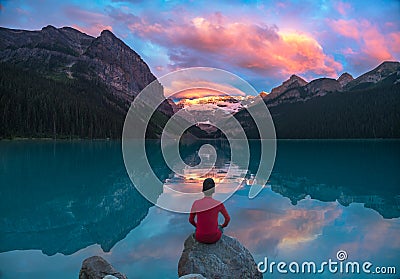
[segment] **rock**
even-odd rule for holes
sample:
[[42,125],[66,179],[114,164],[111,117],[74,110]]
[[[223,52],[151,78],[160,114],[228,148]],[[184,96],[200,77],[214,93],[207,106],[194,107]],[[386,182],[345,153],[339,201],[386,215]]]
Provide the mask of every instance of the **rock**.
[[308,84],[305,80],[296,75],[292,75],[289,79],[283,82],[282,85],[272,89],[270,94],[266,94],[260,95],[269,107],[275,106],[284,103],[289,103],[298,101],[302,100],[301,96],[304,91],[304,87]]
[[189,274],[187,275],[185,275],[178,278],[180,279],[208,279],[206,278],[200,274]]
[[307,83],[306,81],[298,76],[294,75],[292,75],[288,80],[284,81],[281,85],[277,87],[272,89],[270,95],[269,93],[269,98],[275,98],[279,96],[288,90],[295,88],[301,87],[306,85]]
[[342,88],[340,84],[337,80],[329,78],[320,78],[314,80],[307,84],[304,88],[307,93],[306,96],[310,98],[318,96],[323,96],[330,92],[340,91]]
[[121,279],[127,279],[126,275],[120,273],[113,268],[106,260],[99,256],[93,256],[84,260],[79,274],[79,279],[112,279],[116,278]]
[[[114,106],[126,112],[132,100],[149,84],[156,79],[148,66],[138,54],[111,32],[104,29],[99,36],[95,38],[70,27],[56,28],[50,25],[38,31],[17,30],[0,27],[0,61],[20,66],[27,70],[31,70],[47,77],[61,77],[71,79],[81,78],[102,83],[119,101],[111,99],[107,102],[113,102]],[[166,101],[161,107],[166,111],[173,111]],[[160,84],[156,93],[163,96],[163,89]]]
[[190,274],[200,274],[209,279],[240,278],[262,278],[262,274],[257,269],[255,261],[249,251],[234,238],[224,235],[221,238],[217,243],[211,244],[204,244],[195,240],[193,233],[185,240],[184,249],[178,264],[178,275],[182,276]]
[[341,86],[342,87],[346,86],[347,84],[353,80],[355,79],[348,73],[346,72],[342,74],[341,75],[337,80]]
[[364,74],[363,74],[350,82],[345,86],[347,90],[350,90],[358,87],[359,88],[365,87],[369,84],[375,84],[387,78],[392,75],[396,75],[400,70],[400,62],[398,61],[386,61],[384,62],[383,62],[378,66],[372,70]]
[[[0,27],[0,62],[2,69],[18,71],[19,75],[11,75],[9,82],[13,87],[6,90],[21,92],[29,91],[29,98],[15,96],[9,100],[1,100],[11,107],[17,106],[23,100],[31,104],[30,111],[35,112],[35,117],[30,117],[28,123],[29,129],[19,128],[22,132],[13,131],[13,135],[33,137],[46,137],[50,135],[67,137],[94,138],[112,138],[121,137],[123,123],[132,101],[143,89],[152,83],[151,99],[163,101],[156,111],[163,113],[150,121],[148,137],[159,138],[165,118],[162,114],[170,118],[174,112],[173,103],[164,100],[163,88],[141,56],[108,30],[103,30],[99,36],[95,38],[70,27],[57,28],[49,25],[38,31],[17,30]],[[49,107],[59,111],[60,101],[49,91],[58,91],[60,87],[66,100],[61,106],[69,114],[48,112]],[[26,87],[21,88],[19,84],[32,83],[32,77],[38,77],[38,86],[43,86],[47,88],[42,92],[41,88]],[[20,111],[8,110],[5,119],[18,119],[26,116]],[[40,124],[40,128],[36,128],[34,123],[39,123],[39,119],[45,118],[51,114],[53,118],[53,124]],[[1,134],[11,136],[10,131],[6,131]],[[68,119],[76,119],[75,125]],[[53,89],[48,91],[47,83]],[[91,128],[77,128],[79,122],[82,127]],[[41,99],[40,104],[34,100]],[[41,131],[37,133],[32,131]]]
[[[89,68],[93,69],[97,77],[114,90],[114,94],[123,98],[131,102],[135,96],[156,78],[151,72],[147,64],[143,61],[141,57],[121,40],[116,37],[113,33],[108,30],[103,30],[99,37],[93,39],[90,45],[85,52],[83,56],[85,58],[84,63],[88,63]],[[157,93],[162,95],[162,86],[160,85]]]

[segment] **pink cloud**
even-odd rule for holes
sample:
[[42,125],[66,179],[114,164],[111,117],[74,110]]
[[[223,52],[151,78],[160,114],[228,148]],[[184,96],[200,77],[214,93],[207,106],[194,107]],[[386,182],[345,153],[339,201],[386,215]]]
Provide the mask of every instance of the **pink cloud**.
[[242,91],[240,89],[236,88],[229,84],[225,84],[198,79],[199,80],[189,80],[185,78],[181,79],[177,78],[170,83],[172,84],[163,84],[164,88],[164,93],[166,97],[181,98],[196,98],[208,96],[227,96],[225,95],[234,96],[245,96],[246,94]]
[[355,20],[348,20],[341,19],[337,20],[328,20],[328,22],[332,29],[337,33],[343,36],[355,39],[359,39],[360,37],[360,33],[358,27],[358,22]]
[[213,96],[226,96],[226,93],[219,91],[210,89],[198,88],[193,88],[178,92],[177,93],[173,95],[173,97],[178,99],[183,98],[189,98],[189,99],[206,97]]
[[18,7],[17,9],[16,7],[17,14],[21,15],[21,16],[25,15],[29,15],[30,14],[29,11],[26,10]]
[[389,44],[392,50],[396,52],[400,52],[400,32],[396,32],[398,33],[393,33],[389,34],[390,40],[390,44]]
[[198,62],[199,59],[216,57],[224,63],[245,68],[257,73],[266,74],[273,72],[285,75],[295,73],[300,74],[306,72],[312,72],[323,75],[336,76],[337,72],[342,70],[342,65],[326,54],[318,41],[309,34],[292,31],[279,32],[276,26],[268,26],[264,24],[256,24],[243,21],[239,22],[225,17],[219,13],[205,17],[183,18],[183,22],[169,21],[163,23],[151,22],[144,18],[137,20],[129,25],[130,30],[136,35],[175,50],[171,52],[170,58],[175,62]]
[[282,2],[277,2],[276,5],[276,7],[283,9],[287,8],[287,5],[289,4]]
[[76,22],[80,22],[73,25],[73,27],[83,32],[93,36],[98,36],[102,31],[106,29],[112,31],[113,29],[110,22],[110,18],[104,14],[83,10],[78,7],[74,6],[68,6],[64,11],[67,16],[71,18]]
[[352,7],[350,3],[338,1],[335,5],[336,10],[342,15],[346,15],[349,10],[351,10]]
[[338,20],[327,20],[332,30],[342,36],[355,40],[359,47],[359,53],[350,48],[342,49],[342,53],[353,56],[356,55],[358,60],[368,60],[378,62],[395,59],[393,55],[394,53],[398,52],[398,48],[396,44],[393,44],[393,40],[396,40],[398,33],[393,33],[386,35],[379,30],[378,27],[367,20],[363,20],[357,21],[353,19],[349,20],[340,19]]
[[71,18],[81,20],[87,22],[98,22],[106,20],[108,18],[106,15],[99,13],[89,11],[79,8],[81,7],[75,6],[69,6],[64,9],[64,13]]
[[378,29],[370,23],[368,21],[364,21],[361,28],[363,29],[362,36],[364,43],[362,50],[365,54],[380,61],[394,59],[390,52],[388,48],[387,41],[384,35],[380,33]]
[[344,49],[343,48],[342,53],[348,55],[353,55],[358,53],[356,52],[351,48],[349,47]]
[[325,54],[320,44],[312,37],[308,35],[294,32],[287,33],[279,32],[283,43],[275,46],[277,48],[272,52],[285,57],[279,66],[285,69],[286,74],[297,73],[304,73],[310,71],[320,75],[336,76],[338,71],[342,71],[342,65],[334,60],[331,56]]
[[389,28],[396,27],[396,23],[394,22],[386,22],[385,25],[387,27],[391,27]]
[[273,250],[277,248],[280,249],[292,249],[303,243],[309,242],[317,238],[325,227],[336,219],[342,212],[336,205],[332,204],[325,207],[318,207],[312,210],[307,210],[303,208],[289,208],[285,209],[284,214],[264,211],[265,210],[253,209],[243,210],[237,218],[245,220],[253,225],[247,226],[242,223],[233,230],[232,234],[248,246],[251,250],[257,251],[261,243],[270,243],[269,249]]
[[82,32],[90,35],[96,37],[102,32],[100,31],[107,30],[112,31],[112,26],[108,25],[104,25],[99,23],[94,23],[94,24],[87,26],[82,27],[84,26],[73,25],[73,29],[74,28]]

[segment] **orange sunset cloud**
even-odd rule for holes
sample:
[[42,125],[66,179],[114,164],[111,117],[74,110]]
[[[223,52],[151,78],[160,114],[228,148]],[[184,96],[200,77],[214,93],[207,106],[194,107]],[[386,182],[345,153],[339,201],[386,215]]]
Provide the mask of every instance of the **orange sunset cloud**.
[[247,95],[243,91],[228,84],[224,84],[220,83],[203,80],[188,80],[183,77],[180,79],[173,80],[170,84],[164,84],[164,93],[166,97],[170,97],[178,99],[181,98],[196,98],[210,96],[222,96],[226,95],[231,96],[243,96]]
[[156,23],[150,23],[142,19],[129,25],[130,31],[142,37],[150,38],[160,44],[182,46],[212,55],[216,55],[228,63],[232,63],[255,72],[267,72],[273,70],[279,71],[280,74],[300,73],[310,71],[321,75],[336,76],[338,72],[342,70],[342,65],[326,54],[318,41],[309,34],[296,31],[278,31],[276,26],[257,25],[253,23],[237,22],[227,18],[218,13],[206,17],[197,17],[189,19],[183,24],[177,24],[171,21],[166,27]]
[[203,88],[191,88],[186,90],[180,91],[174,94],[173,97],[178,99],[183,98],[187,98],[192,99],[204,97],[213,96],[222,96],[227,95],[223,92],[211,89]]

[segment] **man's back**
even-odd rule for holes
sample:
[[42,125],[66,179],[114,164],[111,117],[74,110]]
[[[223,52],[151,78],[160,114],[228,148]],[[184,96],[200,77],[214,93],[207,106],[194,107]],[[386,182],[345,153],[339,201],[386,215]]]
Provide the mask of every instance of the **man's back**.
[[[215,200],[210,196],[206,196],[201,199],[194,202],[192,208],[189,220],[191,224],[196,227],[196,239],[201,242],[206,243],[213,243],[219,240],[221,236],[222,232],[218,227],[218,215],[220,211],[224,215],[225,221],[222,227],[226,227],[230,220],[230,218],[223,204],[219,201]],[[197,216],[197,222],[195,222],[195,216]]]

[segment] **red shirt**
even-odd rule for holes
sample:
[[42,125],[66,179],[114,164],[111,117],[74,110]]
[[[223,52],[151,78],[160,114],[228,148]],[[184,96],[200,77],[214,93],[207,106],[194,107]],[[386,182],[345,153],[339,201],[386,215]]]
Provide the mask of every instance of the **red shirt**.
[[[220,211],[225,219],[224,224],[223,222],[222,227],[226,227],[230,221],[230,217],[222,203],[216,200],[211,197],[205,196],[203,199],[197,200],[193,203],[189,219],[189,221],[192,225],[196,227],[196,232],[195,236],[198,241],[204,243],[213,243],[217,242],[220,238],[222,234],[218,227],[218,215]],[[197,216],[197,223],[195,220],[195,216]]]

